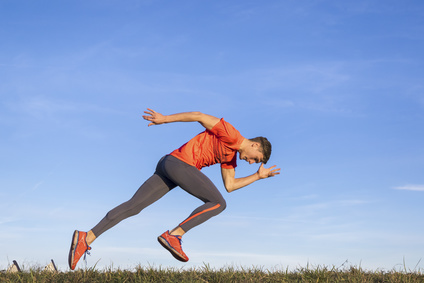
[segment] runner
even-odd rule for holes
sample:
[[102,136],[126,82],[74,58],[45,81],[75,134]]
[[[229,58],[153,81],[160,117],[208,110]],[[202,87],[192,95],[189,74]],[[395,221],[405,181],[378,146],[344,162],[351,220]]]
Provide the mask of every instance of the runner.
[[[181,239],[184,234],[194,227],[217,215],[225,209],[226,203],[216,186],[200,170],[204,167],[219,163],[221,164],[221,172],[225,188],[230,192],[246,186],[258,180],[278,175],[280,170],[275,165],[269,168],[262,166],[269,160],[271,152],[271,145],[267,139],[263,137],[248,139],[244,138],[231,124],[222,119],[199,112],[190,112],[168,115],[163,115],[149,108],[142,117],[149,122],[148,126],[177,122],[199,122],[206,130],[196,136],[179,148],[161,158],[157,165],[155,173],[139,188],[131,199],[109,211],[103,219],[88,232],[74,231],[68,259],[70,268],[74,270],[79,260],[90,248],[91,243],[103,233],[124,219],[139,213],[145,208],[159,199],[172,189],[178,186],[190,194],[202,200],[204,204],[197,208],[183,221],[171,231],[167,231],[158,237],[158,242],[177,259],[186,263],[189,259],[182,249],[181,244]],[[235,168],[237,164],[237,153],[239,153],[239,160],[246,160],[249,164],[261,163],[257,172],[247,177],[235,178]]]

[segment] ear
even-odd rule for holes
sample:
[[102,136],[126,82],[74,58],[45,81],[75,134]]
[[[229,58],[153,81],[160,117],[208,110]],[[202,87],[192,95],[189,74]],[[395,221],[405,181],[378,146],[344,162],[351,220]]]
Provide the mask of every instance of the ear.
[[260,147],[260,143],[256,142],[253,142],[251,146],[254,148],[259,149]]

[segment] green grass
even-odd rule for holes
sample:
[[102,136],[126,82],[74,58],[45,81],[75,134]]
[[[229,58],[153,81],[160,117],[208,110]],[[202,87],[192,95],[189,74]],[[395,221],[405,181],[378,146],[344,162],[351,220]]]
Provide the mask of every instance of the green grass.
[[293,271],[285,270],[271,270],[259,268],[236,268],[229,267],[218,269],[212,269],[207,265],[196,269],[184,269],[144,267],[139,266],[132,270],[108,269],[102,270],[90,269],[55,273],[43,271],[41,268],[30,269],[17,273],[0,273],[0,282],[55,282],[134,282],[221,282],[225,283],[230,282],[356,282],[360,283],[365,282],[424,282],[424,275],[421,270],[415,271],[367,271],[357,267],[353,267],[341,269],[324,267],[306,268],[299,268]]

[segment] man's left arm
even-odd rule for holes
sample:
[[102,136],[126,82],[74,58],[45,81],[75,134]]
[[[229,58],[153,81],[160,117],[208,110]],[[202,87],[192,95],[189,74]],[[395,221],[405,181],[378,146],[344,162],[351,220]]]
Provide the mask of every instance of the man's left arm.
[[277,166],[275,165],[269,168],[265,168],[262,163],[259,168],[257,172],[251,175],[244,177],[239,178],[235,178],[235,169],[229,169],[221,168],[221,172],[225,188],[229,193],[233,191],[241,188],[261,179],[269,178],[274,176],[280,174],[280,168],[274,168]]
[[143,112],[149,115],[145,115],[141,116],[146,120],[151,122],[147,126],[157,125],[176,122],[198,122],[204,127],[210,131],[220,120],[219,118],[206,114],[197,111],[193,112],[187,112],[168,115],[164,115],[149,108],[146,109],[148,110]]

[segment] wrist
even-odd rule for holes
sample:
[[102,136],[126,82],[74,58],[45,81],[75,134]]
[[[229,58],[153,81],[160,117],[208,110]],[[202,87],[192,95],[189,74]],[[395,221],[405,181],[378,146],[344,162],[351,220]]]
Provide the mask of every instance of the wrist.
[[165,115],[164,114],[163,119],[164,122],[162,123],[168,123],[172,122],[170,116],[171,115]]
[[256,172],[256,176],[257,180],[258,180],[262,179],[260,173],[258,172],[260,171]]

